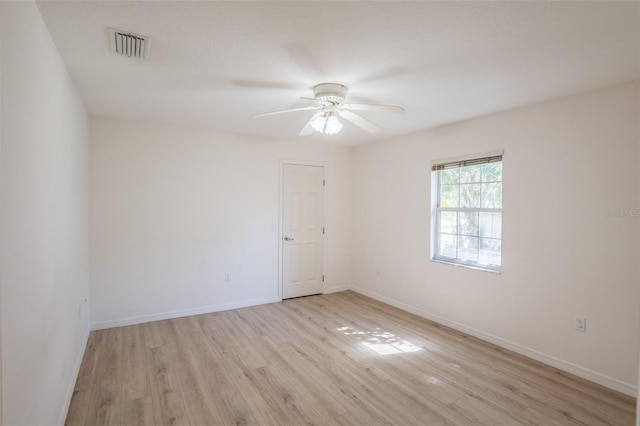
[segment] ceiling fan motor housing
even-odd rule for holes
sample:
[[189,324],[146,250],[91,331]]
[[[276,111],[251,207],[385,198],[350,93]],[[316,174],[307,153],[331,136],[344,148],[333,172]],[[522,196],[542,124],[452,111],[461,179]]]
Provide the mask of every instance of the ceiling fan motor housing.
[[337,105],[343,102],[346,96],[347,91],[347,87],[343,85],[334,83],[323,83],[315,86],[313,89],[315,99],[325,102],[329,102]]

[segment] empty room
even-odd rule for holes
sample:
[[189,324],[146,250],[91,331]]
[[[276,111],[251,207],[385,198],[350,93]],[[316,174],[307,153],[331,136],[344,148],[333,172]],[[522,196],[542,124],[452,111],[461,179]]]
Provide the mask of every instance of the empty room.
[[636,425],[640,355],[640,2],[312,1],[24,1],[0,1],[0,425],[65,425]]

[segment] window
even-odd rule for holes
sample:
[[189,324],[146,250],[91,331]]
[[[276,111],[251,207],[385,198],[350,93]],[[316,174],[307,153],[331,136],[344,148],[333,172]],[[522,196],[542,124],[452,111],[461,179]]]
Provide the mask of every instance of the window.
[[501,269],[502,203],[502,154],[467,160],[434,163],[432,167],[432,177],[434,181],[435,220],[434,225],[433,260],[497,271]]

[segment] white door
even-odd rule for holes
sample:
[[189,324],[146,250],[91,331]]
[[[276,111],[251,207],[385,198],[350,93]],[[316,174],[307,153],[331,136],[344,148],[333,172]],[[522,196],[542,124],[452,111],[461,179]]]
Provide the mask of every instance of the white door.
[[282,257],[282,294],[283,299],[323,293],[323,251],[324,173],[324,167],[303,165],[283,164],[283,212]]

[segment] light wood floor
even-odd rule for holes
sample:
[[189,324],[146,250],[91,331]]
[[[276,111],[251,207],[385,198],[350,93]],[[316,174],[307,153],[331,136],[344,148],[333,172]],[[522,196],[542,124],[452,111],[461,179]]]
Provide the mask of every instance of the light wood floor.
[[241,425],[250,424],[273,425],[445,425],[633,425],[635,399],[613,391],[352,292],[287,300],[281,303],[91,332],[66,423],[70,425]]

